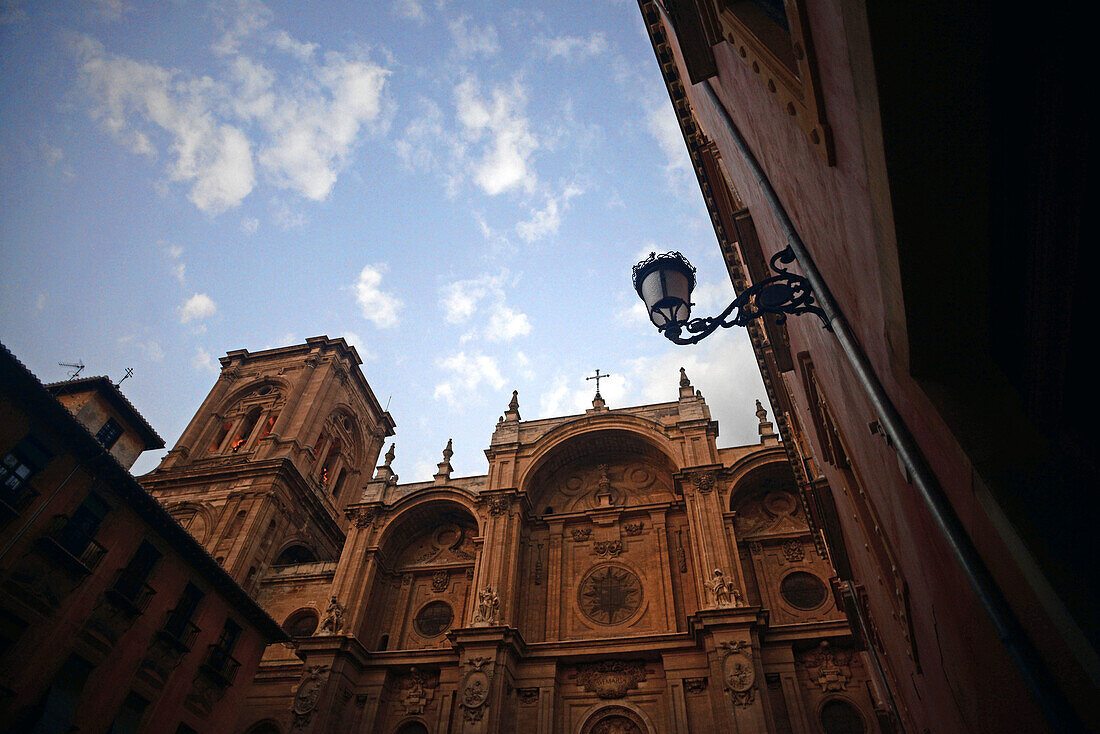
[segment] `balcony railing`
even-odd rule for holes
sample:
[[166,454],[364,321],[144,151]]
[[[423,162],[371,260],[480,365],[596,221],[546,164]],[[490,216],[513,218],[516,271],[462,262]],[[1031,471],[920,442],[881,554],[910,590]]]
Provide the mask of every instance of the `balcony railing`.
[[0,520],[7,519],[17,516],[40,494],[25,483],[9,483],[0,486]]
[[190,618],[172,609],[168,614],[164,625],[157,634],[182,651],[190,651],[200,630],[197,626],[190,622]]
[[151,599],[156,592],[138,575],[127,569],[122,569],[118,574],[114,584],[106,591],[111,600],[122,606],[133,615],[142,614],[146,610]]
[[240,664],[236,659],[232,657],[229,651],[217,644],[210,644],[207,654],[203,664],[203,669],[218,685],[227,686],[232,684]]
[[82,574],[89,574],[95,570],[106,553],[106,548],[94,540],[89,534],[74,530],[69,526],[67,515],[56,515],[53,519],[52,527],[39,540],[40,544],[55,557]]

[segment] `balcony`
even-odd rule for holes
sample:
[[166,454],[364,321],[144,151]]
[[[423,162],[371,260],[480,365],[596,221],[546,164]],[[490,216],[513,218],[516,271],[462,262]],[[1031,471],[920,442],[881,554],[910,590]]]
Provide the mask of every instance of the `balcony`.
[[25,484],[8,483],[0,486],[0,525],[18,517],[26,507],[40,494]]
[[165,623],[157,632],[158,639],[162,640],[179,653],[183,654],[190,651],[200,630],[197,626],[190,622],[189,615],[185,615],[172,609],[168,614]]
[[107,600],[131,616],[137,616],[145,612],[151,599],[156,593],[141,577],[127,569],[122,569],[118,574],[114,583],[105,593]]
[[240,664],[236,659],[231,656],[230,651],[217,644],[213,644],[208,647],[206,658],[199,668],[219,686],[226,687],[232,684]]
[[50,527],[37,541],[38,546],[52,559],[56,561],[73,574],[81,577],[89,575],[95,570],[106,553],[106,548],[94,540],[91,534],[73,528],[67,515],[60,514],[54,516]]

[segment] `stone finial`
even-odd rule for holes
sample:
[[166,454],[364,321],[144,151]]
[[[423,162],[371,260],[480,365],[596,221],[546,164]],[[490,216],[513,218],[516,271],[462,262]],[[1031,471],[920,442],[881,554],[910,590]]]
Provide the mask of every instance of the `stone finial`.
[[395,457],[395,442],[393,442],[384,457],[384,463],[376,468],[374,479],[385,481],[392,484],[396,482],[397,475],[393,471],[391,465]]
[[681,400],[695,398],[695,392],[683,366],[680,369],[679,392],[679,397]]
[[766,420],[767,416],[767,412],[759,400],[756,400],[756,412],[759,422],[758,432],[761,438],[761,444],[768,445],[773,445],[778,444],[779,438],[774,431],[772,423]]
[[514,390],[510,402],[509,400],[508,408],[504,415],[504,419],[508,421],[518,421],[521,419],[519,411],[518,391]]
[[451,475],[452,469],[450,462],[451,457],[453,456],[452,439],[449,439],[443,451],[443,460],[437,465],[438,469],[434,476],[435,482],[440,483],[445,482],[449,480]]

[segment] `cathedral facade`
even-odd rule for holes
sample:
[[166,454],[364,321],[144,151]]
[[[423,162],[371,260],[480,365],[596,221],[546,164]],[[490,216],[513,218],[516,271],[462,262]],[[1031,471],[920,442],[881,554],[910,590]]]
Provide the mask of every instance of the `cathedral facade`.
[[391,467],[395,449],[380,454],[395,425],[360,374],[358,355],[343,340],[317,336],[302,345],[222,357],[222,375],[175,447],[142,483],[283,627],[294,642],[268,647],[236,724],[241,732],[623,732],[879,732],[872,679],[829,583],[835,575],[820,537],[811,531],[786,452],[758,403],[760,444],[718,449],[716,423],[686,374],[668,376],[671,402],[610,410],[598,394],[585,414],[524,421],[514,394],[486,449],[488,474],[453,478],[449,442],[432,482],[402,483]]

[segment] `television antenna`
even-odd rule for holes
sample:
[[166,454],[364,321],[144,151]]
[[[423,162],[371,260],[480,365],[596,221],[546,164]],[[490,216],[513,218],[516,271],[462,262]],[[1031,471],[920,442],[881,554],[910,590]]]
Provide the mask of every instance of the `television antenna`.
[[127,367],[125,370],[125,375],[117,382],[115,384],[116,387],[120,386],[124,380],[128,378],[133,376],[133,368]]
[[76,378],[85,367],[84,363],[81,360],[76,363],[58,363],[59,366],[69,367],[73,370],[68,379],[70,381]]

